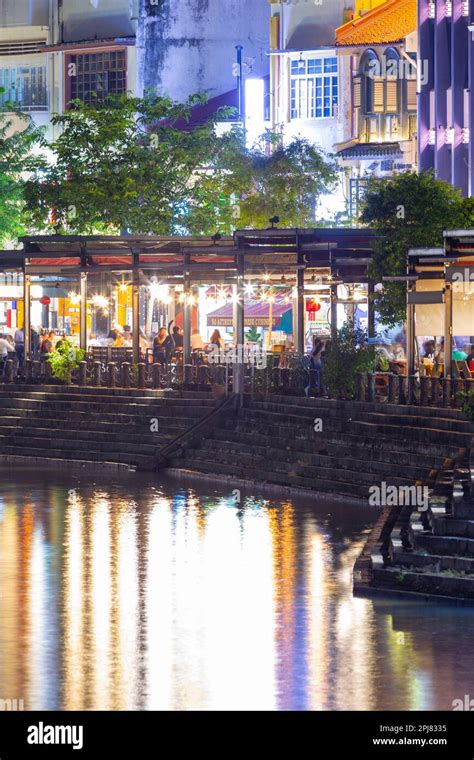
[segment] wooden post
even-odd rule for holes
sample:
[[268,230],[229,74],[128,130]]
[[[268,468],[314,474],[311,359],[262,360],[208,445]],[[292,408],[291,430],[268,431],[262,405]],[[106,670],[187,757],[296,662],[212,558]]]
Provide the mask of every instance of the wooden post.
[[330,318],[331,334],[331,339],[334,340],[337,335],[337,328],[338,324],[337,317],[337,285],[332,284],[330,288],[331,312]]
[[413,283],[409,282],[407,286],[407,331],[406,329],[407,336],[407,374],[410,376],[415,374],[415,308],[414,304],[408,303],[408,294],[412,292],[415,289]]
[[375,375],[372,373],[368,373],[367,377],[368,385],[368,401],[370,402],[374,402],[375,400]]
[[87,362],[82,360],[79,364],[79,377],[78,382],[80,386],[86,386],[87,384]]
[[133,260],[132,300],[133,326],[132,324],[133,336],[133,363],[138,365],[140,358],[140,303],[140,282],[139,259],[139,253],[133,252],[132,256]]
[[452,345],[453,347],[452,334],[453,308],[452,289],[452,283],[445,281],[445,310],[444,333],[444,378],[451,377],[452,373]]
[[184,294],[185,298],[183,306],[184,311],[183,332],[183,364],[184,366],[190,363],[191,355],[191,307],[188,302],[188,298],[190,294],[190,271],[189,273],[190,256],[187,252],[184,255]]
[[237,281],[235,289],[236,297],[234,307],[234,339],[236,355],[236,359],[233,369],[233,380],[234,392],[242,399],[244,392],[245,379],[244,366],[244,347],[245,341],[244,310],[245,312],[244,303],[245,294],[244,283],[245,273],[244,254],[239,252],[236,256],[237,272]]
[[31,358],[31,306],[30,297],[31,277],[26,272],[26,261],[25,263],[23,278],[24,315],[24,322],[23,326],[24,338],[24,357],[25,361]]
[[389,375],[388,386],[388,403],[392,404],[396,404],[398,399],[398,375],[392,374]]
[[368,338],[375,338],[375,310],[373,298],[374,294],[374,282],[370,279],[367,286],[368,292],[367,306],[368,324]]
[[301,262],[300,266],[297,270],[297,279],[295,305],[296,324],[294,326],[294,341],[296,352],[302,355],[305,353],[305,313],[304,290],[304,280],[305,272],[303,265],[302,257],[298,256],[299,261],[301,257]]
[[80,277],[80,348],[86,351],[87,349],[87,272],[81,272]]

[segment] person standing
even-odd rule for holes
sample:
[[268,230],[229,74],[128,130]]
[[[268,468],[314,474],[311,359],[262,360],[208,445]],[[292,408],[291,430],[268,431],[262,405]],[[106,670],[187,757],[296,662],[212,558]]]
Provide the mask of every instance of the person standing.
[[153,341],[153,360],[155,363],[168,364],[175,349],[174,341],[171,335],[169,335],[166,327],[161,327],[158,334]]
[[14,334],[14,338],[15,348],[17,358],[18,366],[21,367],[24,361],[24,342],[25,344],[24,335],[24,330],[21,328],[17,328]]

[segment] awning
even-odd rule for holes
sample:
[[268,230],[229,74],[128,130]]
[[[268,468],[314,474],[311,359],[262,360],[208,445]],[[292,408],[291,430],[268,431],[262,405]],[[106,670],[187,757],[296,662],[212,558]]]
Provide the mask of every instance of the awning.
[[[269,327],[269,315],[270,306],[269,302],[246,302],[244,312],[244,323],[246,327]],[[233,324],[233,304],[227,304],[208,314],[207,319],[207,325],[210,327],[231,327]],[[273,328],[281,328],[283,318],[288,312],[292,312],[292,305],[284,302],[274,302],[272,305],[272,324]]]

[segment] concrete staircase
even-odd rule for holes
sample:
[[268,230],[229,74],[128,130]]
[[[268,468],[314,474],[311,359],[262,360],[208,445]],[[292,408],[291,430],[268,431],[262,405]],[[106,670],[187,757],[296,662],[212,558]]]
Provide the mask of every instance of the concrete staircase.
[[355,589],[364,591],[364,579],[367,592],[374,589],[412,596],[432,597],[449,600],[474,602],[474,489],[471,478],[471,467],[472,451],[461,449],[455,459],[447,459],[438,473],[433,487],[430,491],[427,509],[420,510],[405,506],[386,515],[386,523],[391,520],[391,528],[386,532],[385,539],[372,545],[370,551],[370,572],[363,578],[363,563],[368,561],[368,556],[359,558],[355,574]]
[[172,466],[212,475],[222,474],[238,478],[340,494],[367,499],[371,485],[379,485],[383,480],[389,485],[410,485],[428,478],[433,468],[440,468],[447,457],[456,455],[460,447],[470,445],[471,436],[470,425],[459,411],[374,404],[361,404],[325,399],[308,399],[272,396],[265,399],[249,401],[235,416],[229,416],[220,427],[169,462]]
[[111,463],[145,469],[154,469],[156,456],[160,448],[181,434],[214,408],[215,402],[207,393],[115,389],[50,386],[2,386],[0,401],[0,454],[12,457],[20,456],[38,459],[53,459]]

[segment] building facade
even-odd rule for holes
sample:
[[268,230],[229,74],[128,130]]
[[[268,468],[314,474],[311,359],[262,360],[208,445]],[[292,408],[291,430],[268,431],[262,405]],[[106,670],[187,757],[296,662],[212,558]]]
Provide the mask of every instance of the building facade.
[[248,75],[254,77],[265,77],[268,73],[268,29],[271,10],[267,0],[144,0],[139,0],[137,36],[138,74],[137,84],[139,92],[150,90],[168,94],[172,98],[180,101],[195,93],[205,91],[213,98],[236,88],[235,66],[237,45],[241,45]]
[[13,3],[7,0],[0,0],[0,86],[4,91],[0,98],[0,105],[10,101],[32,116],[37,124],[48,126],[48,137],[55,137],[50,121],[51,113],[63,111],[71,99],[78,98],[86,102],[92,102],[109,94],[136,91],[136,68],[135,47],[136,21],[132,3],[127,0],[23,0]]
[[[350,68],[347,61],[338,57],[335,41],[335,30],[351,13],[351,0],[333,0],[329,2],[283,2],[271,4],[272,13],[270,36],[271,78],[271,121],[273,129],[280,129],[286,141],[298,136],[305,138],[322,149],[327,154],[334,154],[334,146],[345,138],[349,117],[348,108],[350,101]],[[332,195],[322,199],[316,215],[333,219],[335,214],[344,212],[346,202],[341,183]]]
[[0,0],[0,87],[5,91],[0,97],[0,105],[10,100],[31,114],[37,123],[48,127],[48,137],[55,137],[50,121],[51,113],[63,111],[72,98],[93,102],[108,95],[130,92],[139,96],[149,89],[181,101],[198,92],[206,92],[213,98],[236,90],[236,46],[241,45],[247,76],[262,78],[269,75],[268,30],[270,11],[269,0],[182,0],[95,0]]
[[460,188],[463,195],[474,195],[474,159],[472,141],[474,130],[474,48],[472,31],[474,23],[474,0],[420,0],[418,4],[418,18],[420,57],[427,62],[429,77],[420,87],[419,102],[419,170],[433,169],[438,177]]
[[367,0],[356,3],[354,17],[336,30],[336,41],[341,68],[350,68],[350,88],[347,109],[348,118],[345,122],[346,133],[343,141],[335,147],[345,178],[345,192],[349,200],[349,214],[351,218],[357,218],[365,187],[369,178],[391,176],[397,172],[417,169],[417,68],[421,78],[427,75],[424,64],[417,55],[416,0]]

